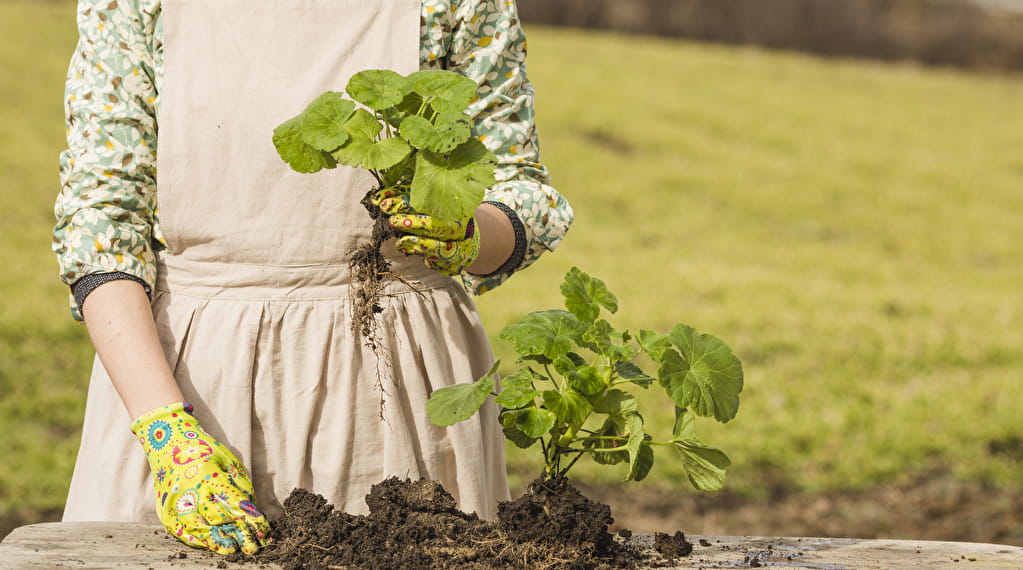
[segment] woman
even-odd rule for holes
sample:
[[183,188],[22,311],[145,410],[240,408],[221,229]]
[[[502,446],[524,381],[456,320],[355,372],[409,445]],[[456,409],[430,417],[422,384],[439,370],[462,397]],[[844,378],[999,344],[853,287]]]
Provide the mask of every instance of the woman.
[[[90,384],[82,442],[63,519],[145,521],[155,512],[168,530],[189,544],[222,553],[256,551],[265,542],[266,518],[280,513],[282,500],[297,486],[320,493],[342,510],[361,513],[369,486],[391,475],[437,479],[457,497],[461,509],[490,517],[507,494],[501,439],[494,408],[449,429],[429,424],[424,401],[435,388],[476,378],[488,371],[493,356],[466,288],[478,294],[493,288],[558,244],[572,220],[571,208],[551,187],[538,157],[532,118],[533,95],[523,63],[525,43],[513,3],[505,0],[282,0],[255,4],[249,0],[79,0],[80,38],[68,74],[66,103],[69,147],[61,156],[62,188],[56,207],[55,246],[63,279],[72,289],[72,313],[86,324],[98,355]],[[370,234],[370,221],[358,200],[372,183],[363,172],[343,168],[315,175],[294,174],[275,156],[270,131],[322,91],[339,88],[358,70],[383,68],[407,73],[419,68],[450,68],[478,82],[478,97],[470,110],[477,122],[476,133],[499,158],[498,182],[473,217],[478,232],[443,243],[421,238],[411,257],[390,249],[395,274],[381,308],[374,350],[349,325],[347,255]],[[463,252],[442,270],[461,275],[461,284],[423,263],[434,247]]]

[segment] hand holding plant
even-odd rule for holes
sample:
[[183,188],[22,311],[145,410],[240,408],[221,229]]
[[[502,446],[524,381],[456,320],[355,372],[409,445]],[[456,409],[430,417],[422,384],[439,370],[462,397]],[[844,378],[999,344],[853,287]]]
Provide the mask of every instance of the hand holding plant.
[[[273,142],[280,156],[297,172],[312,173],[342,165],[366,169],[377,180],[377,188],[368,188],[362,202],[375,222],[370,242],[353,253],[351,260],[354,286],[353,329],[371,338],[384,280],[391,275],[390,264],[380,251],[387,239],[398,238],[399,251],[422,256],[428,266],[446,275],[456,275],[474,260],[479,250],[479,236],[472,219],[486,192],[495,182],[496,157],[472,133],[472,122],[467,112],[476,95],[476,82],[449,70],[423,70],[404,76],[390,70],[366,70],[351,76],[344,93],[329,91],[318,96],[298,115],[280,124],[273,132]],[[380,191],[403,196],[402,206],[390,212],[380,211],[381,200],[373,200]]]
[[[500,419],[506,437],[521,449],[540,445],[547,478],[563,477],[580,458],[587,455],[601,465],[623,464],[626,468],[625,480],[642,480],[652,469],[655,447],[673,447],[679,453],[683,469],[696,490],[721,489],[730,460],[724,453],[698,440],[695,429],[696,415],[727,422],[736,415],[743,383],[742,365],[723,341],[682,324],[675,325],[667,335],[641,329],[637,335],[614,329],[607,320],[600,318],[602,309],[615,314],[619,303],[603,282],[573,267],[561,285],[566,309],[531,312],[503,330],[500,337],[513,343],[522,366],[501,380],[502,390],[496,395],[494,375],[500,363],[478,381],[435,390],[428,403],[428,413],[434,424],[448,426],[471,417],[491,394],[502,408]],[[662,387],[674,407],[675,420],[671,437],[656,440],[645,431],[644,413],[630,388],[648,389],[656,383]],[[656,377],[647,374],[633,361],[643,353],[657,365]]]
[[426,265],[445,275],[454,276],[473,263],[480,251],[480,236],[474,218],[450,222],[416,212],[411,206],[408,192],[393,188],[380,191],[371,200],[387,217],[388,223],[399,236],[395,245],[398,250],[409,255],[417,255],[422,256]]

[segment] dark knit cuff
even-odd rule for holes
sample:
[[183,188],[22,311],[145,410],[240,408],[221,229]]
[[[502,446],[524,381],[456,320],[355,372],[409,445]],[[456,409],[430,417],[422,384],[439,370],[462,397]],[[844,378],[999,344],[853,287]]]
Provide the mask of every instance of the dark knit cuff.
[[76,303],[80,311],[82,311],[83,304],[87,296],[95,290],[99,286],[112,281],[121,280],[128,280],[136,282],[143,286],[148,296],[151,292],[149,285],[143,280],[131,274],[120,272],[109,272],[111,273],[90,274],[81,278],[74,283],[71,288]]
[[496,270],[486,275],[475,275],[482,278],[488,278],[499,275],[514,272],[522,263],[525,257],[528,245],[526,234],[525,227],[519,216],[512,208],[505,204],[497,201],[485,201],[484,203],[497,207],[500,210],[507,216],[512,225],[515,237],[515,245],[513,251],[508,259],[503,265]]

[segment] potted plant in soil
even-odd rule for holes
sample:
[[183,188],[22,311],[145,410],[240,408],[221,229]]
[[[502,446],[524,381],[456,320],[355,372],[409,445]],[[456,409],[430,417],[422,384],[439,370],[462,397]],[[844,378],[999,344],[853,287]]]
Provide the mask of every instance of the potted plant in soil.
[[[602,310],[617,313],[618,301],[602,281],[572,267],[561,286],[565,309],[532,312],[502,330],[500,337],[513,343],[520,366],[500,380],[501,391],[496,393],[494,376],[500,363],[478,381],[436,390],[427,404],[432,422],[446,426],[468,418],[492,395],[502,408],[499,416],[505,436],[519,448],[537,448],[543,459],[543,473],[529,485],[522,499],[501,505],[502,530],[519,540],[531,540],[556,528],[561,537],[579,535],[608,545],[607,527],[612,521],[609,513],[595,517],[591,509],[578,512],[576,492],[568,483],[566,473],[586,455],[598,464],[624,466],[626,482],[645,479],[654,464],[654,448],[675,448],[691,485],[700,491],[721,489],[730,460],[723,452],[702,442],[696,435],[696,416],[711,417],[723,423],[733,419],[738,409],[744,374],[739,360],[722,340],[680,323],[666,335],[642,329],[636,334],[617,330],[601,316]],[[671,435],[657,440],[645,430],[644,416],[657,411],[644,409],[632,391],[651,389],[655,384],[662,388],[676,415]],[[634,361],[641,355],[647,355],[658,367],[655,375],[646,374]]]
[[[573,267],[561,287],[566,309],[532,312],[500,333],[516,347],[520,367],[500,380],[501,390],[496,393],[498,362],[483,378],[435,391],[426,409],[433,422],[444,427],[471,417],[491,395],[502,408],[500,419],[505,436],[520,448],[537,448],[543,456],[543,471],[520,499],[500,505],[498,520],[492,523],[458,511],[451,496],[434,482],[390,479],[377,485],[367,497],[371,515],[356,516],[334,510],[323,498],[298,489],[285,502],[286,517],[273,523],[278,540],[256,558],[294,568],[321,567],[564,567],[629,566],[641,557],[618,544],[608,532],[610,508],[585,498],[568,483],[566,473],[585,455],[600,464],[625,466],[625,480],[643,480],[653,467],[655,447],[674,447],[691,484],[700,491],[721,488],[729,457],[697,439],[694,418],[704,415],[725,423],[736,415],[743,381],[741,364],[723,341],[678,324],[667,335],[641,329],[637,334],[616,330],[600,313],[618,311],[617,299],[602,282]],[[475,83],[450,71],[421,71],[405,76],[386,70],[368,70],[352,76],[345,93],[327,92],[315,99],[302,113],[277,127],[273,141],[281,157],[297,172],[314,172],[340,164],[367,169],[379,183],[361,200],[375,221],[372,240],[351,257],[356,293],[355,328],[373,348],[376,298],[390,269],[379,248],[393,234],[384,214],[369,199],[383,188],[409,192],[413,209],[448,221],[470,217],[493,181],[494,157],[471,133],[471,123],[465,112],[475,92]],[[671,437],[655,439],[645,431],[644,410],[631,390],[652,388],[659,384],[676,416]],[[635,361],[644,354],[658,367],[655,375],[646,374]],[[686,554],[684,537],[677,533],[672,555]]]

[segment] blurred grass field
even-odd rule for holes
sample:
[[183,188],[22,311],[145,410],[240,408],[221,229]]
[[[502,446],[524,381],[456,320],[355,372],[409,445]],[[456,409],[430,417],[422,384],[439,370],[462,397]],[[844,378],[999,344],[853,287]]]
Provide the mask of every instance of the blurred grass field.
[[[1020,245],[1023,241],[1023,77],[974,75],[946,70],[839,60],[691,43],[538,28],[530,30],[529,71],[538,91],[538,118],[545,163],[576,210],[576,223],[559,251],[477,301],[499,356],[510,362],[512,352],[497,336],[501,328],[526,311],[558,307],[560,277],[573,265],[605,280],[620,299],[619,327],[665,330],[680,321],[728,341],[745,364],[746,386],[738,418],[726,425],[702,424],[701,435],[733,457],[727,488],[752,499],[765,494],[767,481],[805,492],[863,487],[906,480],[933,469],[1017,493],[1023,481],[1023,389],[1023,305]],[[0,449],[8,459],[0,474],[0,518],[27,522],[59,513],[73,464],[91,357],[85,330],[70,320],[49,247],[53,199],[58,189],[57,156],[63,145],[62,78],[76,38],[71,1],[0,0],[0,253]],[[670,454],[659,455],[650,484],[686,488],[679,468]],[[510,449],[510,465],[518,480],[539,470],[536,457]],[[576,476],[596,483],[622,476],[583,464]],[[647,423],[667,428],[672,418],[668,409]]]

